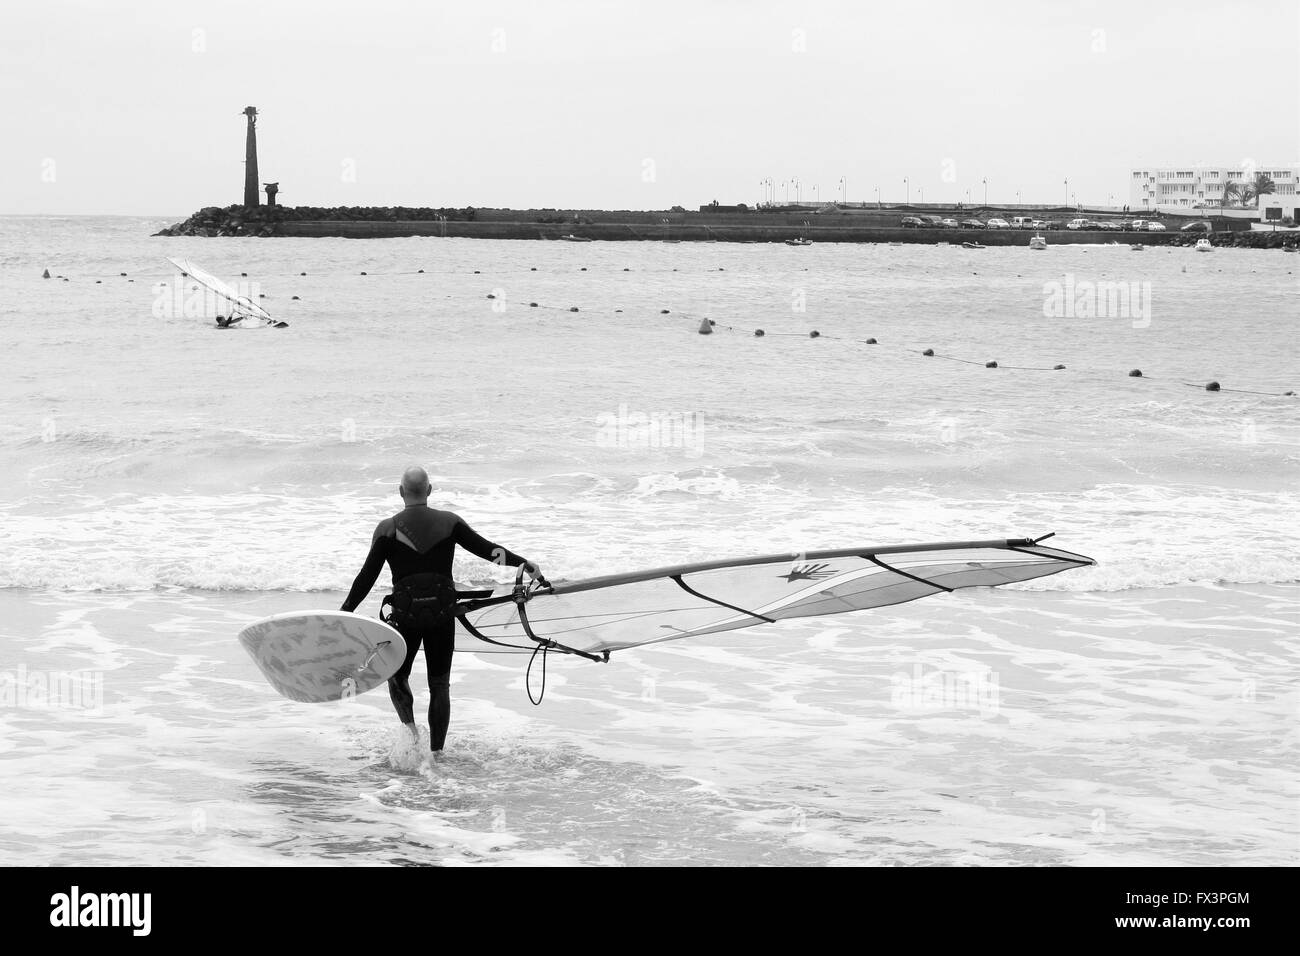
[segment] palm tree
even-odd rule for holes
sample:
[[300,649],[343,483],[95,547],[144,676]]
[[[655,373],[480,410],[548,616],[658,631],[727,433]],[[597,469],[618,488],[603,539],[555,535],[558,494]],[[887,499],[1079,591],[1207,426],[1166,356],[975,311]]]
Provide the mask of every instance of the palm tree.
[[1243,200],[1243,184],[1230,181],[1224,184],[1221,203],[1226,208],[1234,199],[1240,204]]
[[1253,185],[1253,198],[1255,198],[1257,204],[1259,196],[1272,193],[1275,188],[1275,183],[1267,173],[1261,172],[1256,174]]

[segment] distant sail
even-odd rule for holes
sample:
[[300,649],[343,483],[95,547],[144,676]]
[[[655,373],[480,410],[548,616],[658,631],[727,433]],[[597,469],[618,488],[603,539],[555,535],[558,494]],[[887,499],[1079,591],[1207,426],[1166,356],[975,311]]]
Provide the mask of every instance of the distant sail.
[[690,564],[590,579],[534,590],[521,605],[509,594],[461,602],[458,616],[470,634],[503,650],[534,650],[540,645],[599,659],[618,649],[716,633],[795,618],[842,613],[903,603],[961,588],[1002,585],[1025,581],[1095,564],[1091,558],[1038,545],[1034,539],[1000,540],[827,550]]
[[229,302],[245,318],[254,318],[267,325],[274,325],[275,321],[265,309],[230,285],[193,264],[189,260],[167,257],[167,261],[174,265],[183,274],[193,279],[215,294]]

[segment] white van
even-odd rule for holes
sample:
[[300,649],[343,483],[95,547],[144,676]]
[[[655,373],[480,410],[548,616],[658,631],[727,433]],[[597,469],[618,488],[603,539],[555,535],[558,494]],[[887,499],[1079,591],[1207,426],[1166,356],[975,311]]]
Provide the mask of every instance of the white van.
[[1026,229],[1033,228],[1034,221],[1029,217],[1013,217],[1010,221],[1012,229]]

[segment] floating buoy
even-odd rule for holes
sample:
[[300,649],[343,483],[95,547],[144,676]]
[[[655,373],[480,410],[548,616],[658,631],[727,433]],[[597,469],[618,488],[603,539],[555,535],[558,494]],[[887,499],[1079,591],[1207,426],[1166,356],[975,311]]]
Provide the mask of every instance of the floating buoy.
[[921,354],[925,356],[931,356],[931,358],[935,354],[933,349],[925,349]]
[[621,309],[617,309],[616,308],[615,313],[621,313],[624,311]]
[[530,302],[528,306],[534,308],[538,307],[538,303],[536,302]]
[[296,301],[301,299],[298,295],[293,295],[291,298]]
[[582,267],[581,266],[580,271],[587,271],[587,269],[586,267]]
[[535,267],[531,267],[530,271],[534,271],[533,272],[537,271],[537,268]]
[[307,274],[304,270],[304,272],[300,272],[300,276],[307,276]]
[[1205,390],[1211,392],[1217,392],[1221,390],[1220,382],[1215,381],[1211,381],[1205,385]]
[[574,307],[570,307],[569,311],[574,313],[579,312],[579,308],[575,306]]
[[1140,369],[1133,369],[1128,373],[1129,377],[1141,377],[1144,375]]
[[121,272],[119,275],[122,277],[126,277],[127,275],[127,273],[125,272]]
[[486,297],[488,299],[494,299],[497,297],[493,294],[489,293]]
[[359,273],[362,276],[366,276],[368,273],[364,271],[363,271]]
[[698,330],[698,334],[705,335],[712,334],[713,330],[711,321],[706,318],[702,320],[701,324]]
[[96,284],[102,284],[102,280],[96,280]]
[[725,271],[725,269],[719,266],[718,271]]
[[419,269],[418,271],[417,269],[417,274],[423,274],[425,270],[421,269]]
[[666,309],[661,309],[659,314],[670,314],[670,310]]
[[1054,366],[1054,370],[1063,370],[1067,367],[1066,366],[1062,364],[1058,364]]
[[754,330],[754,337],[765,337],[765,332],[762,328]]
[[820,337],[820,333],[816,330],[812,330],[809,334],[810,338],[815,338]]
[[1283,395],[1288,397],[1292,397],[1296,395],[1296,392],[1292,391],[1288,391],[1283,393]]
[[865,344],[874,345],[878,344],[877,339],[872,337],[865,340]]
[[50,279],[51,277],[50,273],[49,273],[48,269],[45,269],[43,273],[43,278],[46,279]]
[[997,361],[990,361],[985,363],[985,368],[999,368]]
[[473,274],[481,274],[480,271],[481,270],[474,270]]
[[249,275],[245,272],[241,272],[241,277],[246,277]]
[[64,282],[66,282],[71,281],[66,277],[61,277]]
[[629,272],[631,271],[630,268],[626,268],[626,267],[621,270],[625,272]]

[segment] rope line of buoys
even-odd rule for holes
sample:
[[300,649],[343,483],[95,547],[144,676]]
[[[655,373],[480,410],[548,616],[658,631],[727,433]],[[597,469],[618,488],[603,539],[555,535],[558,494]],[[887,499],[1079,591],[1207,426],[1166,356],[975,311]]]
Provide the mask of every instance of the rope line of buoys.
[[[699,335],[711,335],[716,329],[746,334],[756,338],[785,337],[820,339],[857,345],[881,346],[876,336],[861,339],[825,334],[815,329],[805,332],[777,331],[720,324],[715,320],[686,313],[677,313],[690,321],[700,318]],[[893,347],[904,352],[994,370],[1021,371],[1063,371],[1068,367],[1059,363],[1049,366],[1028,366],[1004,365],[996,360],[976,360],[938,353],[933,348],[917,349],[899,345]],[[1154,378],[1135,368],[1129,371],[1128,376],[1156,384],[1195,388],[1214,393],[1222,392],[1273,397],[1296,397],[1296,391],[1275,392],[1257,389],[1227,388],[1217,381],[1210,381],[1205,384]],[[387,272],[360,271],[359,275],[370,278],[423,275],[480,275],[482,270],[450,270],[434,271],[419,269]],[[530,300],[526,307],[578,314],[579,306],[553,306]],[[113,274],[88,275],[83,278],[96,278],[96,284],[102,284],[102,278],[125,278],[132,283],[136,280],[123,271]],[[168,278],[177,275],[174,271],[139,274],[141,278]],[[70,281],[66,275],[53,275],[45,268],[41,278]],[[294,275],[268,274],[266,278],[291,278],[308,276],[305,270]],[[488,293],[486,299],[507,301],[504,296]],[[673,314],[671,309],[658,309],[660,316]],[[624,309],[613,309],[611,314],[622,314]],[[537,267],[529,267],[528,273],[538,272]],[[299,295],[292,295],[291,300],[300,301]],[[522,268],[501,274],[521,272]],[[259,298],[266,298],[266,293],[260,293]],[[632,271],[624,266],[623,273]],[[241,277],[247,278],[248,273],[241,273]]]

